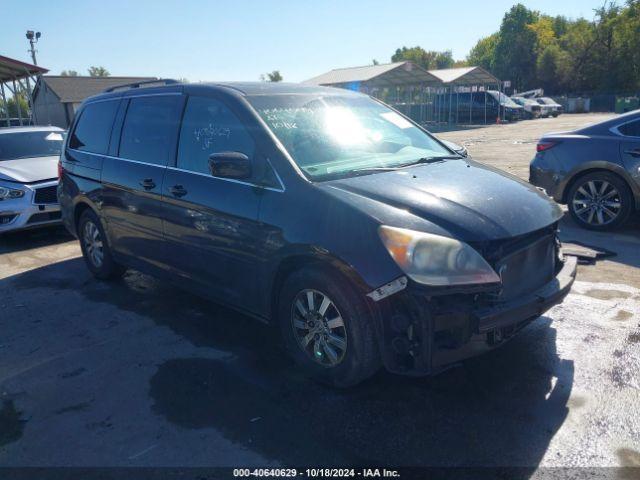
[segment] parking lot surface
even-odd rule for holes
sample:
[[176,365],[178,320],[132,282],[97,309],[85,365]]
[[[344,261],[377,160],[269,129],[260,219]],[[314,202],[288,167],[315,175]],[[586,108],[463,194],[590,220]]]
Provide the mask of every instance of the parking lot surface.
[[[253,320],[133,271],[118,283],[95,281],[83,264],[77,243],[60,228],[9,235],[0,239],[0,466],[218,466],[333,465],[344,464],[414,466],[640,466],[640,230],[636,222],[614,234],[596,234],[580,230],[565,219],[562,224],[562,238],[612,250],[618,255],[579,269],[577,283],[563,304],[552,309],[501,348],[431,378],[402,378],[383,373],[348,391],[329,389],[303,378],[281,352],[273,332]],[[556,118],[441,133],[442,137],[464,144],[475,158],[525,178],[537,139],[546,131],[564,130],[604,118],[600,115],[566,115]]]

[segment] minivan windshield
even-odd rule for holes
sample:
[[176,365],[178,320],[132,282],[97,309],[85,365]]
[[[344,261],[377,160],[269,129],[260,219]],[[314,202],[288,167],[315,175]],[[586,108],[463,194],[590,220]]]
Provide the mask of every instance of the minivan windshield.
[[459,158],[436,140],[394,111],[367,96],[327,95],[256,95],[247,98],[268,126],[281,142],[306,176],[313,180],[322,180],[366,173],[378,170],[399,168],[414,164],[454,157]]
[[488,91],[489,94],[497,100],[499,99],[500,103],[500,105],[510,107],[518,107],[518,104],[514,102],[511,98],[504,94],[504,93],[496,91]]
[[29,132],[20,132],[4,133],[0,134],[0,161],[37,157],[59,155],[60,153],[63,140],[63,131],[31,131]]

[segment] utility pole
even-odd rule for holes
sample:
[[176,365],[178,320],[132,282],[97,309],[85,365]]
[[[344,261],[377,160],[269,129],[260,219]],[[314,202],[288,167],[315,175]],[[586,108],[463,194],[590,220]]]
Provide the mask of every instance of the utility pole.
[[31,55],[32,59],[34,65],[37,65],[35,43],[37,43],[39,39],[41,36],[41,32],[35,32],[29,29],[26,33],[26,38],[29,40],[30,44],[30,49],[29,51]]

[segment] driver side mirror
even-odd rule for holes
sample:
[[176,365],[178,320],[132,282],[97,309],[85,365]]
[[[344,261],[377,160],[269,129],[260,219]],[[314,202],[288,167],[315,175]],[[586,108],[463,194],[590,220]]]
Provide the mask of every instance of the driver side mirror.
[[247,155],[239,152],[220,152],[209,155],[209,167],[211,175],[215,177],[234,179],[246,179],[251,177],[252,173],[251,161]]

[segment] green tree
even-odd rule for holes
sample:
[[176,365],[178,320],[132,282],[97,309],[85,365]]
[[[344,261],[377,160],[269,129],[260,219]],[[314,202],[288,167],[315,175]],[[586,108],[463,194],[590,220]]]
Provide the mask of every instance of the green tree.
[[90,66],[88,70],[89,76],[94,77],[106,77],[110,76],[110,72],[105,68],[101,66]]
[[398,48],[391,58],[392,62],[410,61],[428,70],[433,69],[439,69],[450,68],[454,65],[454,61],[451,51],[445,51],[441,52],[433,51],[427,51],[419,46],[407,48],[403,46],[402,48]]
[[537,21],[526,26],[536,34],[536,55],[538,56],[550,46],[556,43],[557,39],[556,34],[554,29],[553,18],[548,16],[541,16]]
[[640,89],[640,0],[627,2],[627,8],[622,11],[620,15],[620,21],[616,29],[617,43],[619,57],[626,60],[620,66],[622,78],[626,79],[625,87],[629,89]]
[[549,91],[557,90],[566,88],[570,79],[570,72],[567,67],[570,63],[569,55],[565,52],[556,44],[551,44],[538,56],[536,64],[536,75],[541,87]]
[[435,61],[436,69],[441,69],[452,68],[455,62],[453,58],[451,50],[441,52],[437,52],[435,57]]
[[559,16],[554,17],[552,22],[553,24],[553,29],[556,37],[559,38],[565,34],[567,30],[570,23],[568,19],[564,16],[559,15]]
[[499,37],[499,33],[495,33],[487,37],[480,39],[477,43],[471,50],[467,58],[467,63],[471,66],[480,66],[490,71],[493,69],[493,65],[495,54],[495,50]]
[[504,80],[511,80],[516,88],[520,90],[542,86],[550,92],[571,91],[575,93],[599,91],[633,91],[640,88],[640,0],[627,0],[623,7],[611,2],[596,10],[593,21],[582,18],[570,20],[562,16],[551,17],[528,9],[520,4],[514,6],[505,15],[499,31],[493,35],[479,40],[467,57],[467,63],[485,67]]
[[0,124],[2,124],[2,119],[6,118],[7,109],[9,117],[14,118],[19,117],[18,106],[19,104],[21,116],[24,118],[28,117],[29,113],[29,106],[27,96],[24,92],[18,92],[17,94],[7,99],[6,104],[0,99]]
[[62,76],[70,76],[74,77],[78,76],[78,72],[74,70],[64,70],[59,74]]
[[260,77],[262,81],[271,82],[279,82],[283,81],[283,77],[280,72],[279,70],[274,70],[274,71],[264,74]]
[[535,84],[536,56],[537,34],[529,26],[537,21],[538,17],[537,13],[528,9],[523,4],[517,4],[506,13],[502,21],[495,49],[493,63],[494,73],[503,80],[511,80],[514,88],[522,90],[531,84]]

